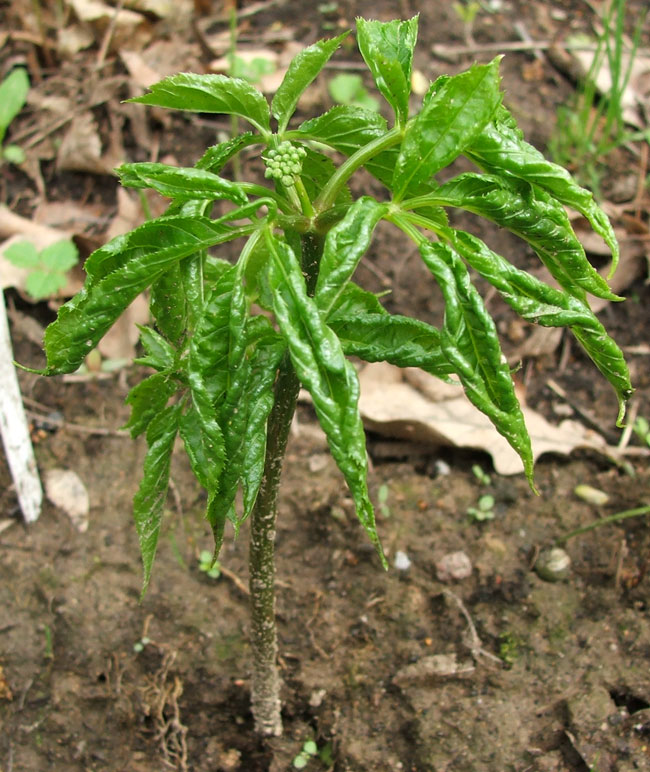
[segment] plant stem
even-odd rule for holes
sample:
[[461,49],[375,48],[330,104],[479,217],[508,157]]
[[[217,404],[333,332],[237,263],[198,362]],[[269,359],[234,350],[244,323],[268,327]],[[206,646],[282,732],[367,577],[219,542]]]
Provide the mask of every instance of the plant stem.
[[[253,666],[251,697],[255,728],[258,733],[268,736],[279,736],[282,732],[280,689],[280,679],[277,666],[277,634],[275,618],[275,566],[274,553],[278,495],[283,464],[291,423],[296,408],[300,384],[287,351],[279,367],[274,390],[274,403],[268,422],[264,473],[257,499],[251,515],[251,530],[249,559],[251,607],[251,643]],[[302,236],[302,265],[309,295],[313,295],[323,248],[323,238],[312,233]]]
[[256,502],[251,515],[251,530],[249,559],[252,627],[251,640],[253,667],[251,697],[256,732],[269,736],[278,736],[283,732],[280,711],[280,681],[277,665],[277,636],[275,620],[275,595],[274,580],[275,574],[274,547],[278,492],[286,446],[292,419],[295,410],[300,385],[287,352],[280,366],[275,388],[275,400],[268,424],[264,474]]

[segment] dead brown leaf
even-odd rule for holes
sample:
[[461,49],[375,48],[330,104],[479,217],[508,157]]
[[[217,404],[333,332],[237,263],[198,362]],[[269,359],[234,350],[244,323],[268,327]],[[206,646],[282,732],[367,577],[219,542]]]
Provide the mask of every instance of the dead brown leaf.
[[[523,469],[520,458],[487,418],[468,401],[461,387],[444,385],[444,392],[440,390],[438,379],[421,373],[419,383],[429,381],[436,394],[445,394],[441,399],[433,400],[407,381],[407,375],[400,369],[384,363],[366,365],[360,373],[361,393],[359,408],[366,427],[381,434],[439,446],[463,447],[483,450],[491,455],[497,473],[507,475],[521,473]],[[577,448],[589,448],[610,456],[613,452],[601,436],[576,422],[567,420],[556,426],[551,424],[537,412],[525,406],[522,408],[531,439],[534,460],[548,452],[568,454]]]

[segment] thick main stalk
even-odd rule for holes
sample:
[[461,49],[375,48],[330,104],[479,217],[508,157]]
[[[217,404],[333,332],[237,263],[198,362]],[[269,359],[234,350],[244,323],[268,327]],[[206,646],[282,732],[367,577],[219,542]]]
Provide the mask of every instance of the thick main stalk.
[[[256,502],[251,515],[251,530],[249,560],[251,605],[251,642],[253,666],[251,696],[256,731],[267,736],[280,735],[282,731],[280,691],[280,679],[277,666],[277,635],[275,617],[275,561],[274,556],[277,503],[283,464],[291,423],[296,407],[300,385],[287,351],[280,365],[274,391],[275,399],[268,423],[264,474]],[[307,233],[302,239],[303,253],[302,263],[309,294],[313,294],[323,248],[323,238]]]

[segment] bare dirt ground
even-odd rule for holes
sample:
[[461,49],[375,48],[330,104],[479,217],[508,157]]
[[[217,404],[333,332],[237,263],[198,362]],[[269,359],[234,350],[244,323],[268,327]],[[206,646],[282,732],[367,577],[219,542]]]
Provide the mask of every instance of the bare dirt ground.
[[[3,457],[0,466],[0,772],[159,772],[165,769],[198,772],[279,772],[289,769],[306,740],[315,740],[320,753],[306,769],[358,772],[629,772],[650,769],[650,610],[648,605],[650,541],[647,516],[595,529],[566,543],[573,564],[565,581],[545,582],[531,569],[539,552],[573,529],[605,515],[650,504],[650,474],[645,456],[618,456],[588,450],[542,456],[535,475],[541,496],[532,495],[522,475],[498,476],[485,452],[415,445],[369,432],[372,490],[384,500],[378,515],[380,536],[392,563],[398,550],[409,556],[410,568],[383,571],[362,532],[309,405],[301,406],[289,449],[278,527],[278,606],[285,735],[268,743],[253,736],[248,687],[247,533],[226,541],[218,580],[200,571],[197,556],[211,545],[200,493],[180,452],[174,461],[172,489],[150,590],[140,603],[141,571],[131,507],[145,448],[116,431],[129,417],[123,398],[138,372],[130,365],[110,375],[52,379],[21,373],[40,469],[73,469],[90,494],[89,528],[81,533],[64,512],[48,502],[38,523],[23,525]],[[149,67],[206,68],[215,54],[204,45],[228,29],[218,7],[199,3],[162,18],[151,9],[115,48],[105,30],[86,24],[97,40],[73,54],[41,43],[29,4],[16,0],[0,8],[1,75],[15,62],[27,64],[39,97],[76,98],[78,115],[91,115],[103,145],[101,152],[83,149],[98,167],[73,169],[55,160],[71,121],[40,129],[41,162],[25,171],[3,167],[2,202],[28,218],[42,202],[95,213],[74,235],[83,252],[101,243],[115,217],[135,216],[117,196],[117,182],[105,171],[119,161],[172,156],[180,163],[192,163],[226,124],[134,111],[118,103],[138,85],[126,51],[161,50]],[[304,44],[353,24],[355,15],[387,19],[421,13],[417,67],[428,79],[494,57],[501,43],[521,40],[522,28],[535,40],[554,40],[590,26],[594,9],[584,2],[503,2],[478,14],[472,34],[478,53],[444,60],[432,52],[433,44],[466,45],[464,26],[448,2],[358,1],[308,8],[300,2],[271,2],[240,6],[240,48],[262,45],[281,53],[294,40]],[[584,356],[565,337],[541,354],[525,356],[519,378],[527,403],[555,423],[568,414],[582,424],[590,416],[611,445],[618,442],[615,398]],[[509,51],[503,63],[505,98],[532,143],[545,147],[556,111],[575,86],[543,51]],[[649,295],[645,257],[621,289],[627,302],[605,307],[600,317],[630,358],[637,415],[650,416]],[[372,289],[391,289],[390,308],[437,320],[441,309],[416,260],[388,237],[378,238],[360,270],[359,282]],[[643,154],[621,153],[603,183],[616,224],[626,240],[647,236],[649,198],[640,196],[637,181],[645,176]],[[31,305],[19,291],[9,290],[15,356],[26,365],[41,366],[44,358],[28,330],[53,318],[50,304]],[[507,354],[516,352],[532,335],[493,301]],[[446,581],[439,568],[442,557],[463,551],[471,563],[471,575]],[[485,237],[522,265],[532,258],[516,239],[496,232]],[[493,495],[495,519],[473,523],[466,513],[485,492]],[[588,484],[608,494],[608,502],[598,506],[574,495],[577,484]],[[307,114],[327,104],[327,89],[319,82]],[[338,58],[349,67],[360,61],[351,48]],[[51,9],[43,8],[41,23],[53,33]],[[482,483],[471,470],[477,463],[490,477]],[[82,10],[65,12],[71,31]],[[632,20],[643,3],[628,3]],[[548,385],[551,380],[564,389],[564,399]]]

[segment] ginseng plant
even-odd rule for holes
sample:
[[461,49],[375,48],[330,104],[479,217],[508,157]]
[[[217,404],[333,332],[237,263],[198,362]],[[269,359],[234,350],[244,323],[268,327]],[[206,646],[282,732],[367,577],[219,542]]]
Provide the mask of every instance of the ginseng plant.
[[[444,380],[459,381],[473,404],[488,417],[521,457],[525,474],[533,487],[533,460],[529,437],[494,323],[472,281],[482,276],[523,319],[540,325],[569,328],[618,395],[620,424],[631,388],[624,356],[588,306],[587,295],[619,301],[587,259],[563,207],[579,211],[612,250],[614,266],[619,252],[611,225],[591,194],[524,140],[500,92],[499,59],[433,82],[415,112],[411,112],[411,74],[418,19],[387,23],[357,19],[357,44],[378,89],[395,115],[390,124],[379,113],[344,105],[289,128],[299,98],[343,41],[345,35],[315,43],[296,55],[271,103],[247,81],[218,75],[176,74],[150,87],[149,93],[129,101],[179,110],[233,115],[246,120],[252,129],[208,149],[191,169],[155,163],[128,163],[117,170],[124,186],[153,189],[171,200],[166,213],[114,239],[87,258],[84,289],[63,306],[45,334],[46,376],[74,371],[136,296],[148,290],[153,324],[140,330],[144,356],[136,361],[152,370],[127,395],[132,412],[127,426],[134,438],[145,433],[148,449],[134,510],[147,588],[158,541],[174,443],[180,434],[194,475],[207,492],[207,519],[214,533],[216,562],[228,520],[236,531],[250,517],[252,707],[257,731],[270,736],[281,732],[274,589],[274,536],[279,483],[290,425],[301,386],[308,391],[333,456],[349,488],[359,520],[385,565],[368,490],[365,436],[358,408],[359,384],[353,358],[421,369]],[[444,299],[444,321],[439,329],[415,318],[387,313],[377,296],[352,281],[380,220],[389,222],[413,242]],[[480,238],[449,225],[448,208],[467,210],[510,230],[530,245],[558,285],[550,286],[491,250]],[[229,161],[245,149],[262,157],[268,181],[232,181],[221,174]],[[352,196],[347,183],[362,167],[385,186],[384,197]],[[439,184],[435,176],[462,154],[478,168]],[[213,249],[230,241],[241,244],[236,261],[221,259]]]

